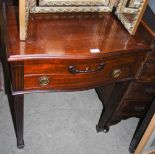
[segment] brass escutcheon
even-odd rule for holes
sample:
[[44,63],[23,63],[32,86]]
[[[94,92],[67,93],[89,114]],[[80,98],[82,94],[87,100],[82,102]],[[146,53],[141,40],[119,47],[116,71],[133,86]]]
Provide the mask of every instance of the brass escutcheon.
[[118,78],[121,74],[122,73],[121,69],[116,69],[112,72],[112,76],[115,78]]
[[47,76],[43,76],[39,78],[39,85],[42,86],[47,86],[49,83],[49,78]]

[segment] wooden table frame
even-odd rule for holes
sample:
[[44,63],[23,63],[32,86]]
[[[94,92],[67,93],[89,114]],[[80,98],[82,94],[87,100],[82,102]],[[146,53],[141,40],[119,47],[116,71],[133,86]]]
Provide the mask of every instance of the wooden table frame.
[[[95,84],[90,88],[96,88],[96,92],[98,90],[97,86],[98,87],[102,88],[105,84],[114,83],[114,87],[110,98],[107,106],[105,106],[103,101],[102,103],[105,108],[103,110],[96,128],[99,133],[99,131],[108,132],[110,124],[109,122],[112,116],[116,109],[121,103],[121,101],[127,90],[130,84],[130,82],[134,80],[137,76],[140,67],[150,49],[145,43],[141,48],[137,50],[128,51],[131,49],[126,49],[126,46],[119,51],[114,51],[107,53],[106,57],[108,64],[112,64],[108,60],[114,60],[114,70],[110,70],[111,66],[109,68],[107,77],[110,79],[103,81],[102,77],[99,79],[102,79],[102,83],[99,85]],[[8,60],[8,40],[12,38],[8,38],[7,31],[7,21],[6,17],[5,2],[0,8],[0,21],[2,21],[0,25],[2,34],[2,46],[1,50],[2,54],[2,61],[4,74],[5,84],[5,91],[8,98],[9,103],[17,139],[17,148],[24,148],[24,140],[23,136],[24,130],[24,93],[30,93],[37,92],[37,90],[32,90],[28,91],[24,90],[24,60],[25,56],[21,55],[23,59],[17,58],[12,61]],[[123,63],[122,68],[126,67],[128,69],[123,73],[125,74],[124,78],[117,78],[121,73],[119,69],[115,67],[121,67],[116,65],[122,61]],[[118,27],[125,37],[126,35],[125,43],[128,43],[128,38],[131,39],[125,31]],[[97,61],[96,58],[85,55],[85,59],[91,61]],[[87,68],[86,70],[82,70],[84,73],[89,71],[94,73],[94,70]],[[124,57],[129,59],[130,64],[126,64]],[[135,43],[137,49],[137,41],[132,45],[135,50]],[[112,29],[118,26],[116,21]],[[120,58],[124,60],[119,61],[120,59],[116,61],[115,57]],[[52,91],[52,89],[48,90],[42,90],[45,92]],[[33,64],[34,59],[28,58],[28,60],[32,59],[31,64]],[[86,88],[80,85],[81,89],[85,90]],[[39,58],[37,58],[40,63],[41,53]],[[96,69],[102,69],[101,65]],[[134,58],[134,61],[131,61],[130,58]],[[133,70],[132,66],[135,62],[134,68]],[[83,56],[81,61],[85,61],[84,60]],[[113,73],[117,70],[116,75]],[[105,52],[103,56],[105,59]],[[99,60],[102,57],[98,57]],[[56,61],[60,63],[60,60]],[[132,72],[128,72],[132,69]],[[117,31],[119,29],[116,29],[116,33]],[[20,40],[17,41],[21,43]],[[111,45],[110,48],[111,51]],[[109,15],[108,18],[109,20]],[[74,56],[76,55],[71,55]],[[46,63],[47,65],[47,60]],[[78,89],[73,89],[76,90]],[[62,90],[57,90],[60,91]]]

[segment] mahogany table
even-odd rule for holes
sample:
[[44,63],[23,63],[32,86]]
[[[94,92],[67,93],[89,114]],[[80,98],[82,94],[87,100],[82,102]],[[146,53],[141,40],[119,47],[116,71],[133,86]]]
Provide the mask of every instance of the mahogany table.
[[[24,148],[23,130],[24,94],[28,93],[60,91],[75,91],[91,89],[95,88],[98,95],[103,104],[103,110],[98,125],[96,126],[97,132],[102,131],[107,132],[110,125],[118,122],[118,118],[112,117],[116,111],[118,111],[122,101],[131,83],[138,77],[151,49],[144,36],[148,33],[142,25],[139,28],[135,36],[130,36],[117,19],[110,13],[97,13],[53,14],[31,14],[28,27],[28,39],[24,42],[19,40],[18,15],[18,8],[9,4],[5,7],[4,2],[0,9],[0,21],[2,41],[1,42],[2,46],[1,50],[5,84],[5,90],[8,97],[10,107],[17,139],[17,144],[18,148]],[[131,109],[129,113],[133,112],[138,113],[139,109],[131,108],[135,106],[131,103],[128,108]],[[106,85],[111,85],[105,92]],[[103,93],[106,94],[104,98]]]

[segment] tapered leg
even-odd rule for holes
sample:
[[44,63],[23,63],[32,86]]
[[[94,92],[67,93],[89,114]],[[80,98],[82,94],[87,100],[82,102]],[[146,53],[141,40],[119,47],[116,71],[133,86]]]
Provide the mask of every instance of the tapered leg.
[[8,97],[11,113],[14,125],[17,141],[17,147],[20,149],[24,148],[23,132],[24,128],[23,129],[24,125],[23,121],[24,117],[24,95],[22,94],[18,95],[8,95]]

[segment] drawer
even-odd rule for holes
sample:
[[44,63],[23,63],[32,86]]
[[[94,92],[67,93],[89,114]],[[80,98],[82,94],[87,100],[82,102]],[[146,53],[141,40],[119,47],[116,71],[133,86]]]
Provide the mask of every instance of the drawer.
[[[13,91],[32,90],[65,90],[63,91],[72,90],[80,90],[89,89],[101,86],[107,83],[134,77],[141,60],[138,55],[125,55],[127,56],[116,57],[103,59],[99,58],[85,59],[60,59],[40,60],[24,61],[23,65],[12,65],[12,79]],[[19,70],[23,70],[24,83],[20,84],[18,78],[22,76],[16,76],[22,74],[17,72],[21,71]]]
[[132,72],[130,71],[130,67],[125,66],[127,67],[114,66],[110,65],[112,66],[103,66],[105,67],[101,70],[96,72],[88,73],[70,73],[70,72],[67,74],[47,74],[29,75],[30,74],[24,75],[24,90],[48,89],[59,90],[69,90],[80,89],[80,90],[84,89],[88,89],[97,87],[102,85],[107,82],[112,81],[116,81],[118,80],[127,78],[132,77]]
[[127,96],[126,97],[127,99],[138,100],[145,100],[152,101],[152,100],[155,95],[155,83],[143,83],[135,82],[133,83],[132,83],[131,87]]
[[152,82],[150,81],[155,81],[155,63],[146,63],[139,77],[140,80],[148,81]]
[[118,113],[119,113],[118,115],[126,117],[127,116],[137,117],[140,116],[140,117],[144,115],[147,111],[152,102],[151,102],[147,100],[125,100],[122,105]]
[[[99,60],[93,61],[95,60],[79,61],[74,61],[67,63],[69,62],[64,61],[61,64],[55,65],[54,64],[55,68],[50,64],[51,69],[50,70],[38,69],[41,71],[36,71],[35,74],[32,74],[26,70],[26,74],[24,76],[24,89],[27,90],[49,89],[60,90],[66,90],[83,89],[87,89],[97,87],[107,82],[112,81],[133,77],[135,73],[135,70],[131,69],[134,67],[135,62],[135,58],[131,57],[132,58],[122,59],[116,59],[104,61],[105,60]],[[46,77],[48,81],[48,85],[40,85],[39,81],[42,77]],[[38,74],[38,73],[42,73],[43,74]]]
[[[96,58],[86,59],[57,59],[45,60],[41,60],[25,61],[24,64],[24,74],[70,74],[68,70],[71,66],[73,66],[78,70],[96,70],[100,65],[100,64],[104,64],[106,68],[107,67],[107,65],[109,69],[111,65],[111,68],[118,67],[123,67],[123,65],[129,65],[129,67],[131,67],[137,63],[139,63],[135,61],[138,59],[137,56],[133,55],[129,55],[129,56],[116,57],[107,59]],[[95,71],[93,72],[97,73]]]

